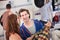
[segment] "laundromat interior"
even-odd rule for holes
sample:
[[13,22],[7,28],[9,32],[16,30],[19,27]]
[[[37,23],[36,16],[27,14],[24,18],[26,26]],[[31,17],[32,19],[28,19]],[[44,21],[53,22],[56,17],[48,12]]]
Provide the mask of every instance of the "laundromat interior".
[[[6,10],[6,4],[11,4],[11,8],[12,6],[11,11],[18,16],[19,11],[21,8],[26,9],[28,9],[30,13],[31,19],[35,19],[45,21],[47,21],[45,22],[50,21],[52,23],[53,23],[53,19],[56,14],[58,17],[58,22],[51,25],[53,25],[53,28],[50,28],[50,34],[51,34],[52,31],[56,28],[60,28],[60,0],[0,0],[0,17],[3,15]],[[5,34],[4,33],[5,29],[4,31],[3,26],[1,26],[1,18],[0,21],[0,40],[5,40],[4,37]],[[51,36],[53,35],[50,35],[50,36],[50,40],[53,40]],[[21,26],[23,22],[22,19],[20,25],[21,23],[20,27]]]

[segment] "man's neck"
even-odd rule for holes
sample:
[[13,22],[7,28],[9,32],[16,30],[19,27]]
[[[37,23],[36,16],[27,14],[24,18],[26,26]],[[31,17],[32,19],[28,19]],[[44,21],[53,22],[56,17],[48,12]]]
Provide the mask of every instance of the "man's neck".
[[30,24],[31,20],[29,19],[28,21],[24,22],[25,25]]
[[7,9],[7,11],[11,11],[11,9]]

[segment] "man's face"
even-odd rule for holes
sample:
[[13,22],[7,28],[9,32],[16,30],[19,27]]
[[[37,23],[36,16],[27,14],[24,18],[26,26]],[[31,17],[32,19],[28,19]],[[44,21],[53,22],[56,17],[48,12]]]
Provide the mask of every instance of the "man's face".
[[25,22],[27,22],[29,19],[29,14],[25,11],[24,11],[20,13],[21,17],[21,19]]

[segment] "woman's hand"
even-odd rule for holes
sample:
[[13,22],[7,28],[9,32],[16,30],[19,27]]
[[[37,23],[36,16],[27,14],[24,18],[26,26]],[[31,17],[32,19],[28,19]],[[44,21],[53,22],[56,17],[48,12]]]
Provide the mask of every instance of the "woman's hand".
[[26,39],[27,40],[32,40],[34,36],[33,34],[32,36]]

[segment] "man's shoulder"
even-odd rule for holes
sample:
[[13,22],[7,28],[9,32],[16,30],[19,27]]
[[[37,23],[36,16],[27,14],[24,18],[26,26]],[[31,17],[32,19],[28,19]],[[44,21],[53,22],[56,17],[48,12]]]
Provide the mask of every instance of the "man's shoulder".
[[22,25],[20,27],[21,29],[24,25],[24,24],[23,22]]
[[32,20],[35,22],[33,23],[38,23],[40,21],[36,19]]

